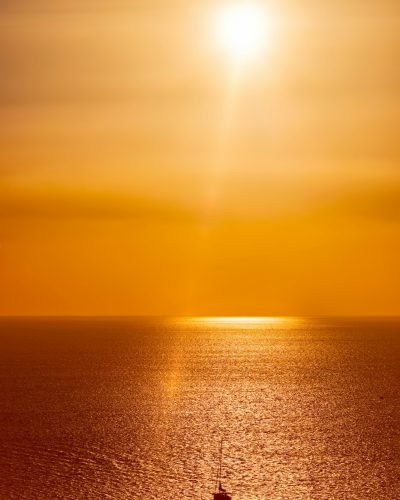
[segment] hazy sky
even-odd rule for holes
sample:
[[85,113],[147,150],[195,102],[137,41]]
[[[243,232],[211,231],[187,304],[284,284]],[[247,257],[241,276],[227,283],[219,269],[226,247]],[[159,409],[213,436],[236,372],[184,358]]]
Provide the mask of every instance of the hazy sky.
[[214,18],[220,6],[236,2],[199,0],[2,0],[0,10],[0,314],[173,314],[214,315],[400,314],[400,5],[398,0],[295,0],[263,2],[269,21],[267,47],[259,58],[244,66],[234,82],[231,65],[216,43]]

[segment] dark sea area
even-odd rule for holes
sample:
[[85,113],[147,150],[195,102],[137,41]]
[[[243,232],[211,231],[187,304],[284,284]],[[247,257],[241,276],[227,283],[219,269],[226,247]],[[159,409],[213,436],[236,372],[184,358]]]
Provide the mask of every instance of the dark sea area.
[[0,323],[0,499],[164,499],[212,499],[217,471],[220,438],[224,439],[223,482],[234,500],[267,499],[400,499],[400,319],[258,318],[121,318],[117,319],[87,318],[1,318]]

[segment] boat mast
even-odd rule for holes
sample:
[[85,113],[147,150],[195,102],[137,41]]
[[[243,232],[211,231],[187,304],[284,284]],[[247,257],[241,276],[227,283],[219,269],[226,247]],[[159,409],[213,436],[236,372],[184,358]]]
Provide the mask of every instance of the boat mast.
[[221,485],[222,479],[222,462],[223,444],[223,438],[221,438],[220,447],[219,465],[219,469],[218,471],[216,488],[217,490],[218,491]]

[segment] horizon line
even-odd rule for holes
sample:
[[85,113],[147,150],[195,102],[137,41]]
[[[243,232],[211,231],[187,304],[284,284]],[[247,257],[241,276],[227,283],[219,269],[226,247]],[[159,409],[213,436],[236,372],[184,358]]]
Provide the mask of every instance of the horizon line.
[[236,315],[222,315],[176,314],[109,314],[105,315],[89,314],[0,314],[0,319],[78,319],[140,319],[163,318],[167,319],[176,318],[187,318],[232,319],[273,319],[286,318],[290,319],[301,318],[317,319],[328,318],[348,319],[355,318],[377,318],[381,319],[386,318],[400,318],[400,313],[396,314],[306,314],[302,315],[296,314],[290,314],[284,315],[280,314],[262,315],[246,314]]

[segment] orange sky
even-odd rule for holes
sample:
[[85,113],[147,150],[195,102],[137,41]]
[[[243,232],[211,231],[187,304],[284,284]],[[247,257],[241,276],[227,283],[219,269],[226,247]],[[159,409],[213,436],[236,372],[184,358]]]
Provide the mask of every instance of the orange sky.
[[269,14],[268,47],[259,58],[244,67],[234,85],[230,65],[217,46],[213,31],[215,11],[222,5],[236,2],[203,0],[16,0],[0,4],[0,314],[166,314],[215,315],[400,314],[400,69],[400,5],[396,0],[284,1],[260,2]]

